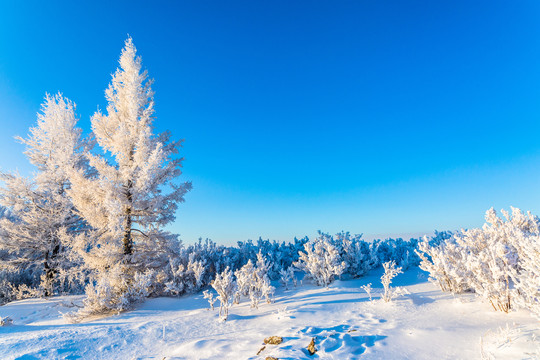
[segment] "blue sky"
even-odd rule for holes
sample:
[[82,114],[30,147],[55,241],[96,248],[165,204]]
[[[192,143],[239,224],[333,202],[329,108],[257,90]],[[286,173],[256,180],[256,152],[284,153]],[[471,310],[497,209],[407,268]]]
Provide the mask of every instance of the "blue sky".
[[296,236],[314,236],[317,230],[334,233],[341,230],[381,237],[481,226],[485,210],[492,206],[498,209],[514,206],[540,213],[540,3],[536,1],[243,1],[84,2],[0,2],[0,168],[29,174],[31,169],[13,135],[25,135],[34,122],[45,92],[61,92],[77,104],[81,128],[90,129],[89,118],[98,107],[105,108],[104,93],[128,33],[132,36],[150,76],[155,79],[156,130],[171,130],[175,138],[184,138],[184,180],[192,180],[194,188],[178,211],[176,223],[170,227],[189,243],[202,236],[226,243],[253,238],[289,240]]

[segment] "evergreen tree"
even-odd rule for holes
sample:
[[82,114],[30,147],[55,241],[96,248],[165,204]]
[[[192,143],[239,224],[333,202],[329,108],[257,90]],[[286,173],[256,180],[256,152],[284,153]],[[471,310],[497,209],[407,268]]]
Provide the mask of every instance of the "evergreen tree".
[[89,178],[80,171],[73,173],[73,186],[69,193],[80,215],[93,227],[94,231],[80,243],[79,248],[86,262],[96,270],[105,270],[118,264],[123,264],[125,273],[163,266],[169,255],[179,248],[177,236],[163,230],[163,226],[173,221],[178,204],[184,200],[184,194],[192,187],[189,182],[178,185],[173,182],[181,173],[181,163],[183,159],[177,156],[181,141],[170,141],[170,133],[153,134],[154,108],[153,94],[147,72],[141,70],[141,58],[136,55],[136,49],[131,38],[127,38],[119,60],[120,66],[112,77],[112,81],[106,91],[107,106],[105,115],[99,111],[92,117],[92,129],[97,143],[102,150],[102,154],[88,154],[89,163],[96,173],[95,177]]

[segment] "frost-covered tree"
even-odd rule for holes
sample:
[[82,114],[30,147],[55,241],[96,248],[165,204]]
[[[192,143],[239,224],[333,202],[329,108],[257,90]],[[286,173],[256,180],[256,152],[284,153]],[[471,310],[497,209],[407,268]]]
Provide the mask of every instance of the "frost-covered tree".
[[293,266],[291,266],[286,269],[281,269],[280,272],[280,281],[287,291],[290,282],[292,282],[293,286],[296,287],[296,279]]
[[259,301],[264,297],[268,303],[272,303],[273,296],[275,289],[271,284],[268,274],[271,264],[268,263],[260,251],[257,255],[257,262],[254,266],[250,259],[247,264],[235,272],[237,286],[237,290],[234,296],[234,302],[238,304],[240,301],[242,295],[250,298],[251,306],[253,308],[258,308]]
[[305,243],[304,248],[305,252],[299,252],[300,258],[294,265],[298,268],[306,273],[306,275],[312,278],[317,285],[327,287],[334,280],[335,276],[338,276],[342,274],[346,267],[346,263],[340,257],[338,249],[330,242],[328,238],[324,236],[321,236],[313,242]]
[[268,304],[272,302],[275,289],[271,284],[268,274],[271,267],[271,264],[267,262],[267,261],[260,251],[257,256],[256,268],[254,272],[252,288],[254,290],[250,293],[250,297],[252,301],[252,307],[258,308],[258,304],[261,298],[265,298]]
[[[165,268],[170,256],[177,257],[180,246],[177,236],[166,231],[162,228],[173,221],[178,204],[184,201],[184,194],[192,187],[189,182],[179,184],[175,182],[181,173],[182,158],[177,156],[182,141],[171,141],[169,132],[153,134],[154,108],[153,92],[151,88],[152,80],[148,80],[147,71],[142,70],[141,59],[137,54],[132,39],[128,38],[120,56],[119,65],[106,92],[107,107],[105,113],[98,111],[91,119],[92,131],[102,153],[86,154],[90,165],[95,171],[95,177],[89,178],[79,171],[71,173],[72,187],[68,192],[78,212],[95,230],[77,239],[79,253],[98,276],[107,276],[107,271],[119,263],[123,264],[121,269],[127,283],[132,282],[136,273],[144,273],[149,269]],[[121,287],[112,290],[123,292]]]
[[399,274],[403,272],[401,267],[396,268],[396,264],[393,260],[382,264],[384,269],[384,273],[381,278],[381,282],[383,286],[384,291],[382,295],[383,302],[390,302],[402,292],[401,288],[392,289],[390,285],[392,283],[392,279]]
[[214,304],[216,300],[217,302],[217,298],[215,298],[213,293],[212,293],[208,290],[204,290],[203,293],[203,298],[208,300],[210,306],[210,310],[214,310]]
[[203,277],[206,270],[205,260],[195,260],[191,259],[188,263],[188,269],[193,275],[193,290],[196,291],[200,289],[203,285]]
[[76,127],[75,105],[60,94],[53,96],[47,94],[38,117],[37,125],[31,129],[27,138],[16,137],[20,142],[26,145],[25,153],[29,160],[37,169],[32,179],[15,174],[1,173],[0,178],[3,182],[0,192],[0,204],[9,209],[11,216],[4,216],[0,221],[0,251],[6,251],[11,255],[4,259],[2,266],[13,266],[27,269],[42,287],[45,295],[51,295],[62,283],[66,285],[78,274],[69,272],[75,265],[68,254],[71,244],[62,242],[63,234],[75,235],[86,229],[86,224],[73,210],[73,205],[67,194],[71,186],[69,172],[79,171],[83,177],[88,177],[88,168],[83,154],[88,148],[88,142],[82,138],[80,129]]
[[217,298],[220,302],[220,307],[219,312],[220,320],[225,321],[228,319],[229,308],[233,305],[233,299],[234,295],[237,290],[237,285],[234,279],[232,271],[227,267],[221,274],[217,274],[215,279],[212,281],[211,285],[218,294]]
[[247,260],[249,261],[241,268],[235,271],[235,275],[237,284],[237,290],[234,296],[234,303],[239,304],[242,296],[247,297],[251,294],[250,293],[253,281],[253,277],[255,272],[255,268],[251,260]]
[[182,264],[180,257],[171,258],[165,271],[160,272],[162,275],[165,287],[164,294],[176,296],[186,293],[192,293],[200,290],[204,286],[203,277],[206,270],[205,264],[206,260],[195,260],[192,253],[186,265]]
[[169,255],[175,253],[179,246],[177,236],[163,230],[163,226],[173,221],[178,204],[184,201],[184,195],[192,185],[187,182],[179,185],[174,182],[181,173],[182,158],[177,157],[181,141],[170,141],[170,134],[166,132],[157,135],[153,134],[154,108],[153,92],[151,88],[152,80],[148,79],[147,72],[142,70],[141,58],[136,55],[136,49],[131,38],[127,38],[119,60],[120,66],[112,77],[112,81],[106,91],[107,107],[105,115],[99,111],[91,118],[92,130],[98,145],[103,150],[103,154],[88,154],[89,163],[96,171],[96,178],[89,178],[78,172],[72,173],[73,185],[69,193],[79,213],[96,230],[81,243],[81,249],[91,249],[88,253],[82,252],[85,259],[93,267],[102,271],[115,264],[121,262],[141,271],[147,268],[155,268],[165,265]]

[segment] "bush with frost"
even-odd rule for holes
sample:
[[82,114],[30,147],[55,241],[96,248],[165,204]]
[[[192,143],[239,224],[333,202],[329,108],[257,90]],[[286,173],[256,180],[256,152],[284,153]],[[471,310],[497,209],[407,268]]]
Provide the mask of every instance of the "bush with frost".
[[227,267],[222,273],[216,275],[216,277],[211,283],[211,285],[218,294],[217,298],[220,302],[219,314],[220,320],[225,321],[228,319],[229,308],[233,305],[233,301],[234,295],[237,289],[237,285],[234,279],[232,271]]
[[[394,261],[404,269],[417,266],[420,262],[420,258],[416,253],[418,246],[418,239],[404,240],[400,238],[395,239],[389,238],[384,240],[378,239],[369,242],[362,239],[362,235],[352,235],[348,232],[342,232],[338,233],[333,236],[319,231],[319,238],[333,245],[337,250],[341,259],[345,263],[345,268],[342,274],[354,278],[364,276],[369,271],[382,265],[383,262]],[[436,232],[435,237],[432,237],[430,241],[444,235],[449,233],[445,232],[440,233]]]
[[83,301],[83,308],[74,313],[70,313],[65,315],[68,321],[73,322],[78,322],[88,317],[113,314],[133,309],[136,304],[141,302],[153,292],[156,282],[155,277],[157,273],[153,270],[149,270],[143,273],[139,272],[133,273],[122,264],[118,264],[108,270],[106,275],[98,276],[96,281],[88,284],[85,290],[87,296]]
[[457,243],[455,238],[449,238],[437,243],[433,243],[425,236],[418,244],[418,248],[417,253],[421,260],[419,267],[423,270],[429,272],[430,276],[430,281],[439,286],[443,291],[447,291],[458,294],[466,291],[470,288],[468,278],[470,277],[470,273],[464,265],[464,253],[462,247]]
[[513,268],[510,274],[511,278],[514,282],[517,294],[516,301],[517,305],[521,307],[527,308],[540,319],[540,234],[536,231],[535,235],[529,235],[526,240],[519,241],[521,250],[518,262],[519,266],[519,271]]
[[306,273],[306,276],[310,277],[318,285],[328,287],[330,283],[334,281],[335,277],[341,275],[346,268],[346,264],[340,257],[338,249],[324,236],[321,236],[313,242],[306,243],[304,246],[304,252],[300,252],[300,256],[299,261],[295,263],[295,266]]
[[271,284],[270,279],[268,275],[270,270],[271,265],[262,254],[260,251],[257,255],[256,269],[254,275],[254,287],[261,289],[261,297],[265,299],[267,303],[272,303],[275,289]]
[[203,293],[203,298],[208,300],[210,306],[210,310],[214,310],[214,305],[217,300],[218,299],[214,297],[214,293],[213,293],[208,290],[204,290]]
[[392,283],[392,279],[402,272],[402,267],[396,267],[395,261],[390,261],[382,264],[384,269],[384,273],[381,278],[381,282],[383,286],[384,290],[382,296],[382,300],[385,302],[391,302],[395,298],[403,293],[403,290],[400,288],[391,288],[390,284]]
[[376,263],[377,259],[374,257],[370,248],[370,244],[362,239],[362,235],[352,235],[348,232],[342,232],[338,233],[334,236],[320,232],[319,233],[320,238],[332,244],[337,250],[341,259],[345,265],[343,272],[354,278],[363,276],[371,269],[377,265]]
[[270,266],[260,251],[257,255],[257,261],[255,265],[249,259],[247,264],[235,272],[235,274],[237,285],[237,290],[234,296],[234,302],[239,303],[242,296],[249,297],[252,308],[258,308],[261,299],[265,298],[268,303],[272,302],[275,289],[271,284],[268,274],[269,268]]
[[485,215],[486,222],[482,228],[463,230],[436,245],[430,245],[426,240],[420,244],[419,253],[422,259],[421,268],[430,272],[430,276],[443,290],[458,293],[470,289],[490,303],[494,309],[507,312],[518,305],[539,314],[540,296],[540,225],[538,218],[529,212],[525,213],[516,207],[509,212],[502,210],[501,218],[492,207]]
[[247,298],[249,295],[253,280],[252,280],[255,268],[251,260],[248,260],[247,264],[241,268],[235,271],[235,275],[237,284],[237,290],[234,296],[234,303],[239,304],[242,296]]
[[166,295],[178,296],[187,293],[193,293],[198,291],[206,285],[203,277],[206,271],[205,260],[193,260],[194,256],[190,256],[188,261],[186,264],[182,263],[181,258],[179,257],[170,258],[168,265],[164,271],[160,273],[163,279],[162,281],[164,285],[163,294]]
[[281,269],[280,272],[280,281],[281,283],[285,288],[287,291],[289,287],[289,283],[291,283],[295,287],[297,286],[297,282],[293,266],[291,266],[286,269]]
[[295,238],[292,242],[280,242],[265,240],[259,238],[256,243],[250,240],[243,242],[238,242],[237,247],[229,249],[235,266],[230,264],[232,268],[238,269],[250,260],[254,263],[257,261],[257,255],[260,251],[264,254],[268,267],[267,275],[272,280],[278,280],[280,277],[280,270],[289,268],[299,257],[299,251],[303,249],[304,244],[309,241],[307,237],[300,239]]
[[372,301],[372,286],[371,288],[372,283],[367,283],[369,284],[363,285],[360,287],[366,292],[369,297],[369,300]]

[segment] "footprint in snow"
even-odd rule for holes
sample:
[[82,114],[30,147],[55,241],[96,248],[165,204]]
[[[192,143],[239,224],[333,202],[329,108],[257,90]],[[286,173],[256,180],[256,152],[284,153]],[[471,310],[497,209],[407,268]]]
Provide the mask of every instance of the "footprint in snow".
[[378,335],[364,335],[354,327],[349,325],[337,325],[337,326],[325,328],[317,327],[308,327],[300,330],[299,332],[310,337],[314,337],[318,355],[331,354],[335,357],[342,355],[347,357],[351,355],[358,355],[362,354],[369,348],[376,345],[377,342],[386,338],[386,336]]

